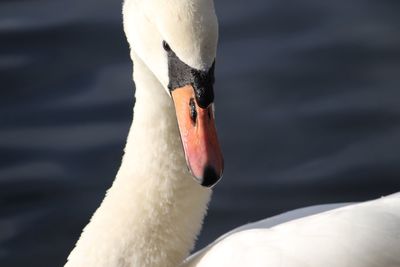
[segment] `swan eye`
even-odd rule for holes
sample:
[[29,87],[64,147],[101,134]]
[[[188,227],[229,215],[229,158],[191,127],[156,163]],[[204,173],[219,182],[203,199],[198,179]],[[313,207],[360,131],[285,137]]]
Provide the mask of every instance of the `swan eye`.
[[197,119],[197,114],[196,105],[193,98],[191,98],[189,103],[190,109],[190,116],[193,123],[195,124]]
[[171,49],[167,42],[165,41],[162,42],[162,43],[164,50],[168,52],[172,50]]

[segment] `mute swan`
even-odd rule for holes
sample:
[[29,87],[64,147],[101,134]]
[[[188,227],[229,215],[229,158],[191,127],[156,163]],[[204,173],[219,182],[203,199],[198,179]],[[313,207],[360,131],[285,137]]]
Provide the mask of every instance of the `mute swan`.
[[[68,258],[65,267],[158,267],[195,266],[199,267],[220,266],[349,266],[353,267],[400,266],[400,194],[373,201],[325,211],[331,207],[321,207],[324,212],[276,225],[274,218],[239,229],[224,236],[200,252],[185,260],[193,246],[201,225],[211,193],[211,187],[217,183],[223,173],[223,161],[214,124],[213,96],[214,69],[218,32],[213,0],[125,0],[123,7],[124,29],[131,48],[131,57],[134,63],[134,79],[136,86],[134,118],[128,138],[122,163],[115,180],[102,203],[91,219]],[[315,213],[314,209],[307,209],[305,214]]]

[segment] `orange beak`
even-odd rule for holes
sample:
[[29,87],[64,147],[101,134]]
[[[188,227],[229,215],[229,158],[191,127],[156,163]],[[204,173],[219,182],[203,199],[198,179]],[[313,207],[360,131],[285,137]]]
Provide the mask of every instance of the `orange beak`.
[[172,97],[174,102],[180,134],[188,167],[191,173],[200,184],[207,187],[215,185],[221,177],[223,172],[223,159],[216,132],[214,114],[212,104],[205,108],[198,107],[193,87],[190,84],[183,87],[172,90]]

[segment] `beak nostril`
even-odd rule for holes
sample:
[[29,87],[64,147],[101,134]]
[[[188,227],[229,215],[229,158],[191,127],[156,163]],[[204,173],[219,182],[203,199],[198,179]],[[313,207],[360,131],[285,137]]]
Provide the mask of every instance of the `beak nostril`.
[[194,99],[195,98],[190,98],[189,104],[190,110],[190,116],[193,123],[194,124],[196,124],[197,118],[197,114],[196,105]]

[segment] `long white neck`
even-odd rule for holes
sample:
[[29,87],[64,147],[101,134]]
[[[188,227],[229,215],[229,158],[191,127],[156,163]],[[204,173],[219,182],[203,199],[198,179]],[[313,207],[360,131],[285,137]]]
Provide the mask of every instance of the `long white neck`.
[[85,229],[71,254],[65,267],[177,267],[191,250],[202,223],[211,191],[198,185],[192,178],[188,172],[179,135],[174,108],[170,98],[153,75],[138,58],[134,56],[134,78],[136,85],[136,102],[134,110],[134,118],[128,138],[121,167],[112,186],[108,191],[104,200]]

